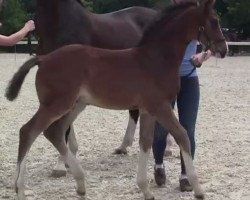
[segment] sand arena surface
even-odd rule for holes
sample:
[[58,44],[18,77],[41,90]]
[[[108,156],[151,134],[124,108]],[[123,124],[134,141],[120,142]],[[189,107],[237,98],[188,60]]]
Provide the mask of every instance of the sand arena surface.
[[[228,57],[222,60],[211,59],[199,69],[201,89],[201,97],[199,114],[197,126],[197,146],[195,164],[202,186],[206,190],[206,200],[250,200],[250,57],[238,57]],[[128,119],[128,112],[107,110],[92,107],[88,107],[75,122],[75,129],[78,134],[79,150],[78,157],[86,175],[86,184],[87,194],[86,198],[79,197],[75,191],[75,183],[70,172],[66,177],[55,179],[49,176],[56,162],[57,152],[51,144],[41,134],[31,148],[27,162],[26,184],[28,200],[34,199],[41,200],[57,200],[61,199],[74,200],[82,199],[93,200],[142,200],[142,195],[136,184],[136,177],[138,153],[138,130],[137,128],[135,143],[129,150],[129,154],[125,156],[112,155],[114,148],[118,147],[124,134]],[[13,187],[19,135],[18,132],[21,126],[34,114],[38,105],[34,85],[34,79],[37,68],[32,69],[26,78],[19,97],[15,102],[8,102],[4,97],[4,92],[8,81],[20,65],[30,56],[18,53],[15,66],[14,54],[0,54],[0,117],[0,125],[1,129],[0,136],[0,199],[16,199]],[[149,162],[148,175],[150,182],[150,187],[157,200],[187,200],[194,199],[193,193],[179,193],[178,188],[178,181],[180,170],[179,151],[176,145],[173,150],[174,156],[165,159],[167,178],[166,187],[158,188],[153,179],[153,158],[151,153]]]

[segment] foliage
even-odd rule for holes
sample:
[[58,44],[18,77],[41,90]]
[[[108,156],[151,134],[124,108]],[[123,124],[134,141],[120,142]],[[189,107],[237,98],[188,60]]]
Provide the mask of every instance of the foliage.
[[14,32],[15,32],[22,27],[26,20],[26,14],[21,5],[19,1],[20,0],[6,0],[4,4],[2,10],[0,14],[0,19],[2,24],[1,31],[3,34],[7,34],[8,35],[13,33]]
[[83,0],[82,1],[84,4],[88,9],[88,10],[93,11],[93,0],[87,0],[83,1]]
[[31,14],[35,13],[36,1],[37,0],[19,0],[25,10],[25,11],[29,13],[29,15],[33,15]]
[[225,13],[222,17],[223,22],[229,26],[227,27],[232,27],[238,29],[238,30],[243,32],[244,36],[242,37],[250,37],[250,1],[248,0],[228,0],[227,2],[226,0],[227,6],[227,13]]

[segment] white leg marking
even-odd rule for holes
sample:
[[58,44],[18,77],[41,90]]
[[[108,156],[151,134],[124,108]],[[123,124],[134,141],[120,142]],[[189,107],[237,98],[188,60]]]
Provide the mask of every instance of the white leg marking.
[[65,164],[63,158],[59,155],[56,166],[55,167],[52,172],[51,176],[53,177],[57,177],[57,178],[59,177],[66,176],[67,168],[66,170]]
[[76,138],[76,134],[74,130],[73,125],[72,125],[70,129],[70,131],[68,139],[68,146],[71,151],[75,156],[78,150],[78,146]]
[[16,175],[15,180],[15,187],[17,194],[18,200],[24,200],[26,199],[24,191],[25,191],[24,180],[24,176],[26,169],[25,160],[26,162],[26,157],[24,157],[24,159],[20,162],[22,163],[17,163]]
[[68,150],[68,151],[64,157],[65,161],[68,165],[73,175],[75,180],[76,180],[77,186],[77,192],[80,194],[84,195],[86,192],[85,186],[85,182],[84,173],[82,168],[79,162],[76,157],[72,154],[70,150]]
[[154,199],[154,197],[149,190],[148,186],[147,173],[147,167],[148,159],[150,152],[150,150],[149,150],[146,152],[145,152],[140,148],[139,158],[138,165],[137,179],[137,183],[139,187],[142,191],[146,200],[149,199]]
[[188,153],[183,150],[181,151],[182,155],[185,165],[187,175],[188,179],[194,190],[195,196],[201,198],[205,197],[204,196],[204,192],[203,192],[198,180],[197,173],[196,175],[195,169],[193,163],[193,161],[191,157]]
[[127,152],[127,148],[128,146],[132,146],[134,140],[134,136],[136,128],[136,124],[132,117],[130,116],[129,115],[129,120],[125,135],[123,139],[122,144],[120,146],[117,150],[121,151],[121,152],[125,153]]

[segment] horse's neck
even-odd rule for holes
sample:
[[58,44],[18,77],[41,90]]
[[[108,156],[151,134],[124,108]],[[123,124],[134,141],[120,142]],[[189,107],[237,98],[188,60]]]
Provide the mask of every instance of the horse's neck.
[[198,23],[195,19],[196,14],[190,15],[186,14],[181,17],[176,21],[171,22],[161,30],[157,31],[151,41],[144,45],[145,51],[148,55],[148,57],[155,60],[159,59],[162,64],[171,65],[179,65],[184,55],[188,42],[196,38],[197,37],[196,33],[198,29]]
[[[35,18],[36,24],[36,33],[39,39],[39,43],[38,50],[39,54],[42,54],[50,52],[56,48],[66,44],[73,43],[80,43],[87,40],[88,34],[85,34],[85,30],[87,30],[87,24],[89,24],[89,20],[88,15],[85,8],[76,1],[72,1],[68,0],[69,1],[54,0],[50,2],[43,0],[37,0],[37,9]],[[72,37],[69,33],[68,35],[67,30],[71,31],[71,28],[74,28],[74,33],[78,33],[77,36]],[[76,15],[77,17],[73,17]]]

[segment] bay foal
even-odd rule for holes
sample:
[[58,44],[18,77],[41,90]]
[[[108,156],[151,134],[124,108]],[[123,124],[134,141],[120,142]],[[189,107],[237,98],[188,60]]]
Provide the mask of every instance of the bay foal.
[[[38,65],[36,80],[36,87],[40,106],[35,114],[20,130],[20,135],[16,182],[16,190],[19,200],[25,199],[24,186],[25,158],[32,144],[39,134],[44,131],[44,135],[56,148],[69,166],[76,181],[78,194],[86,194],[83,169],[66,145],[64,137],[64,132],[86,105],[93,105],[110,109],[140,109],[140,148],[137,177],[138,186],[142,191],[146,200],[155,199],[149,189],[147,179],[147,162],[152,143],[155,120],[159,121],[173,136],[180,147],[186,168],[189,181],[193,187],[196,198],[203,198],[204,194],[199,184],[190,153],[190,143],[186,131],[179,123],[172,110],[171,103],[175,98],[179,88],[179,67],[186,47],[190,40],[197,39],[210,48],[213,53],[218,53],[222,57],[226,56],[227,46],[221,31],[218,21],[213,9],[214,0],[205,0],[199,5],[192,3],[187,3],[167,8],[155,22],[146,30],[138,47],[124,50],[108,50],[80,45],[71,45],[63,47],[45,56],[38,56],[30,59],[20,68],[11,81],[5,95],[9,100],[13,100],[17,97],[24,79],[31,68]],[[60,118],[60,129],[56,128],[57,123],[51,124]]]
[[[101,48],[112,49],[123,49],[136,46],[139,42],[147,25],[156,17],[157,13],[155,10],[142,7],[133,7],[124,9],[114,12],[102,14],[96,14],[89,11],[83,6],[80,0],[37,0],[35,19],[36,29],[36,34],[39,40],[37,51],[37,55],[43,55],[49,53],[54,50],[65,45],[74,44],[84,44]],[[132,145],[132,144],[139,115],[139,110],[130,110],[129,121],[125,135],[122,143],[115,151],[115,153],[127,153],[127,147]],[[78,147],[73,127],[73,125],[71,125],[66,134],[66,141],[71,149],[72,153],[76,154]],[[66,175],[66,169],[61,157],[59,157],[58,162],[52,173],[52,176],[58,177]]]

